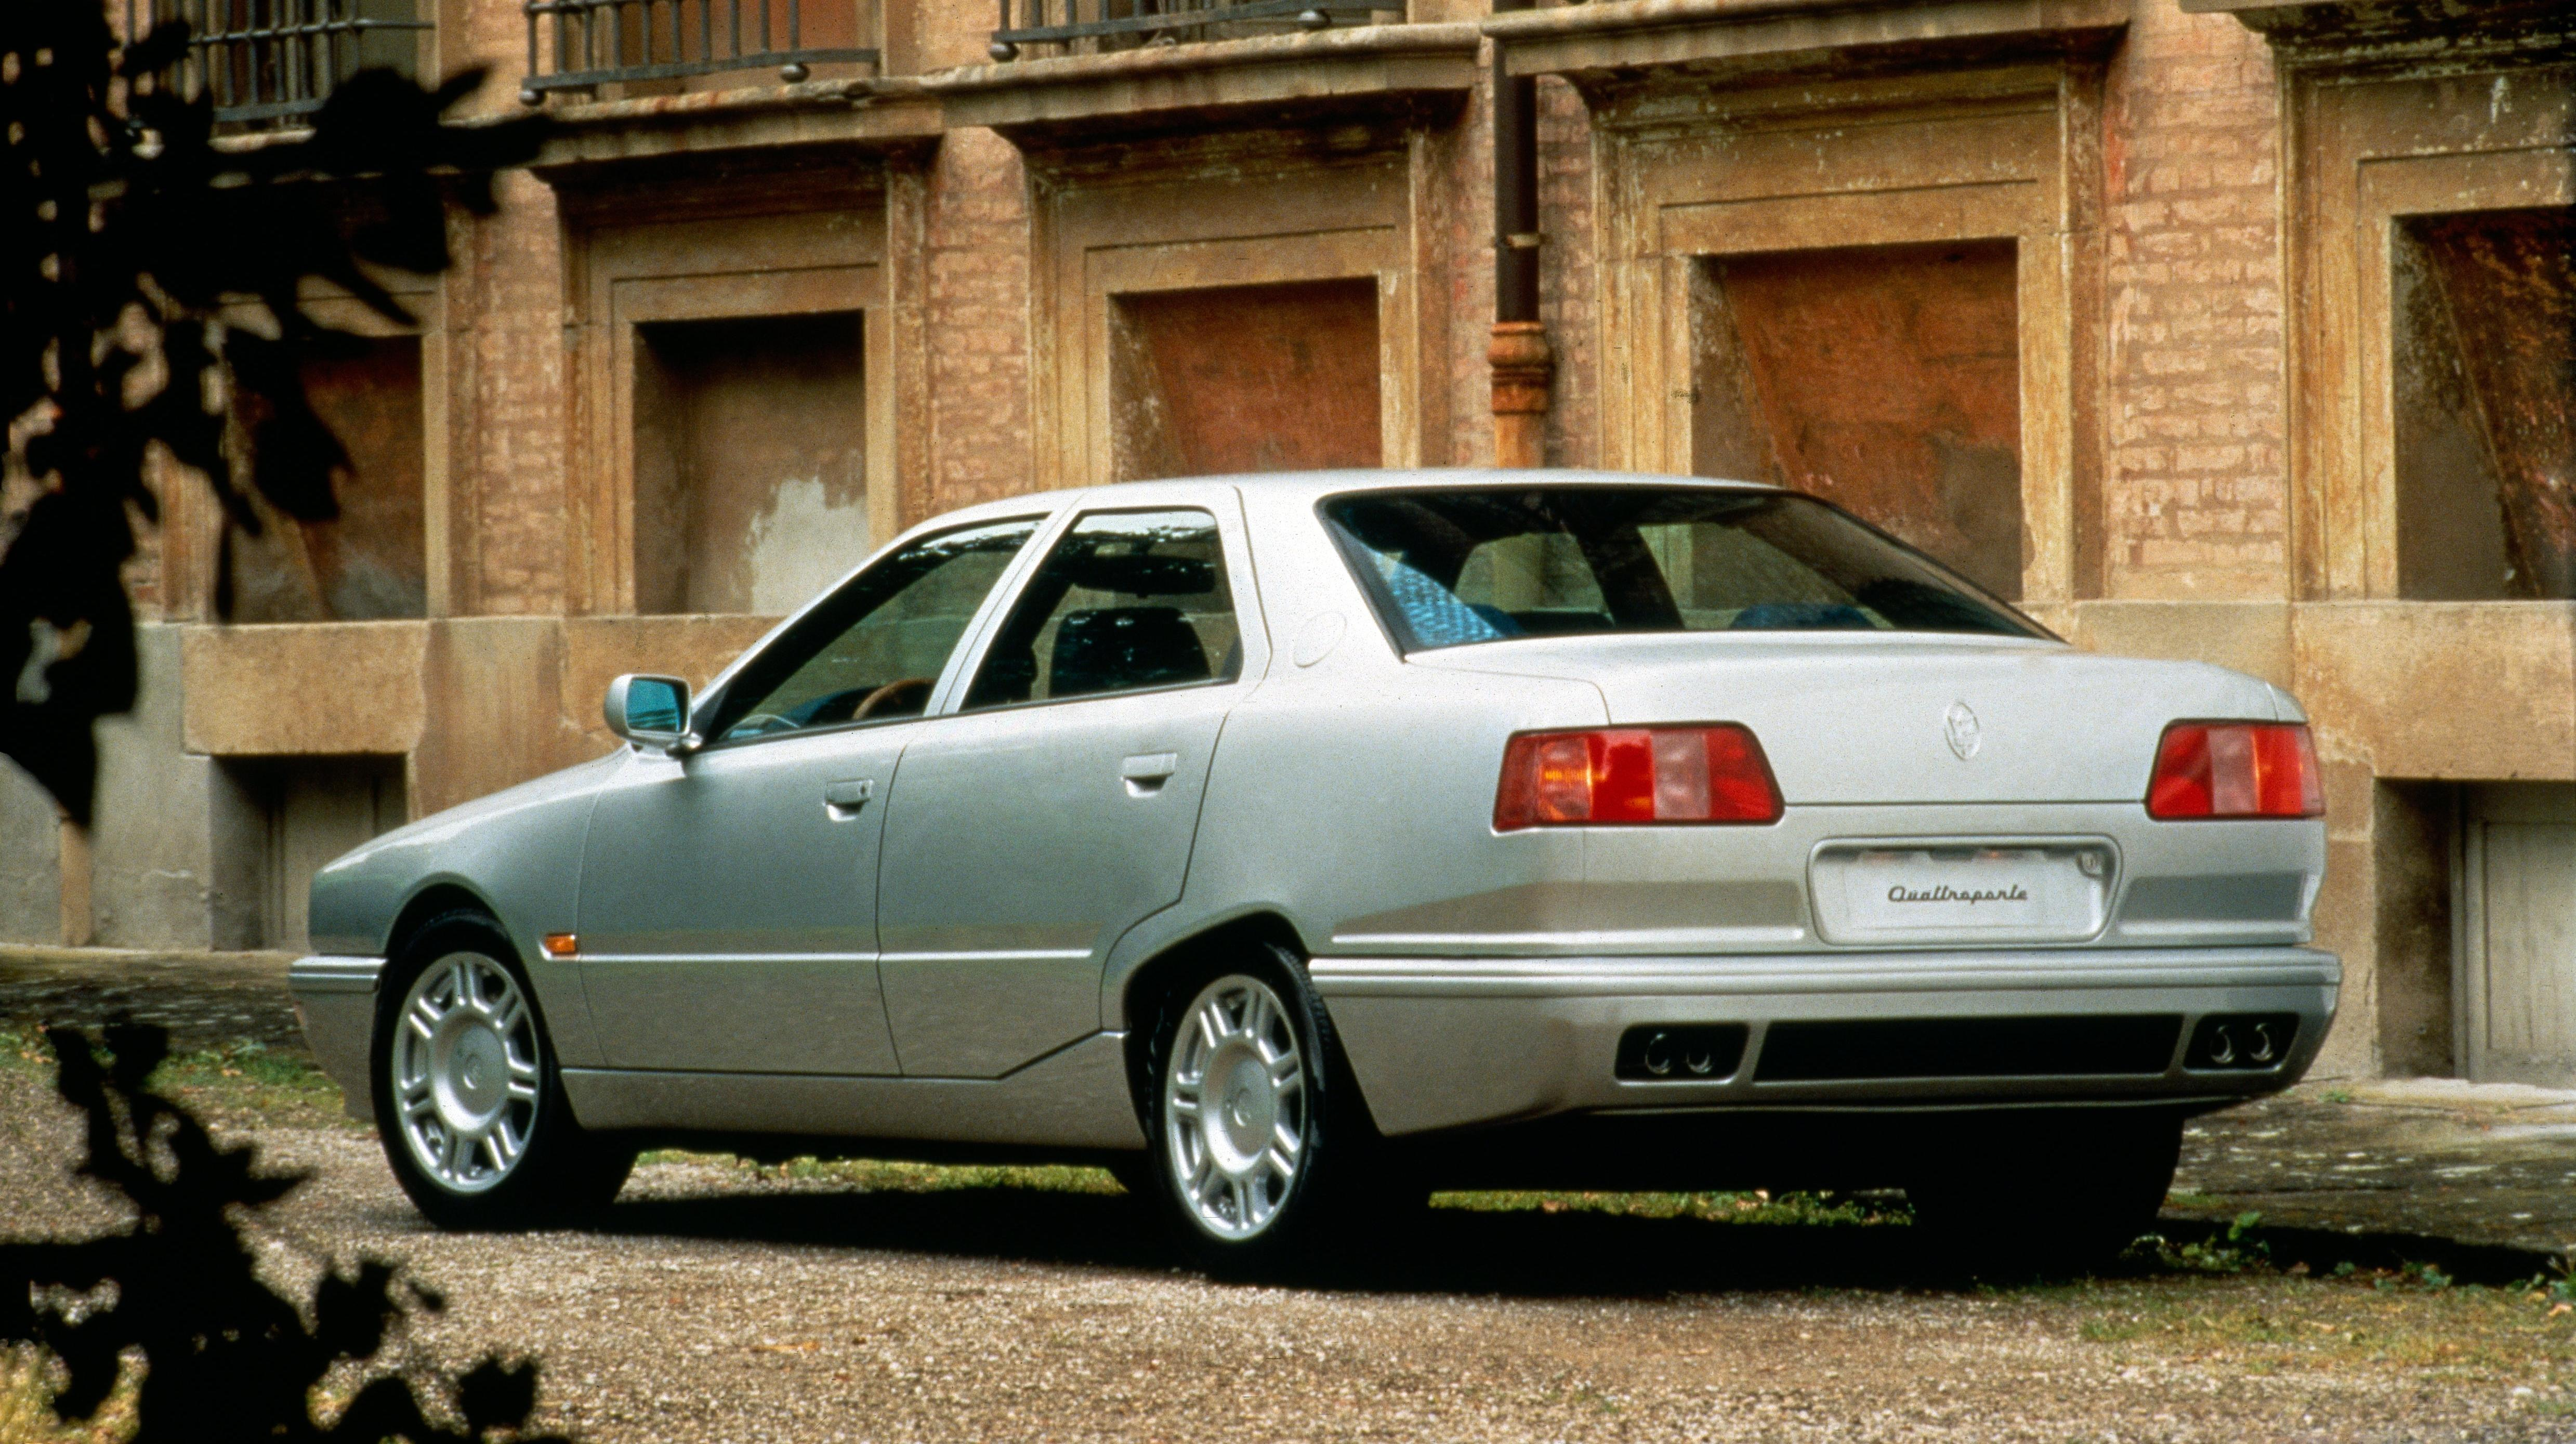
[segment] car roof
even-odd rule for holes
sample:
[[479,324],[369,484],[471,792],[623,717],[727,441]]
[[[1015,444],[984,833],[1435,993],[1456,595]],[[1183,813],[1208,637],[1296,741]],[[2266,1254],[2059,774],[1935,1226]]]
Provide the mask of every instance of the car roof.
[[1142,492],[1148,488],[1214,485],[1234,486],[1272,498],[1320,497],[1352,493],[1486,488],[1684,486],[1759,492],[1782,490],[1768,484],[1738,480],[1565,468],[1517,469],[1483,468],[1376,468],[1211,475],[1167,478],[1027,493],[974,504],[942,513],[935,520],[950,524],[1047,512],[1086,494],[1112,495]]

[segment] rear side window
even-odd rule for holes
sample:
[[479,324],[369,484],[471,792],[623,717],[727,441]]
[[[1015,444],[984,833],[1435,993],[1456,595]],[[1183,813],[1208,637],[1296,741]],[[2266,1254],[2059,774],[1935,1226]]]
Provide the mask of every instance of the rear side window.
[[964,705],[966,710],[1236,679],[1242,651],[1215,517],[1198,509],[1088,514],[1071,527],[1031,577],[978,672]]
[[1901,631],[2046,636],[2004,603],[1930,559],[1820,501],[1797,495],[1680,487],[1588,487],[1366,494],[1328,499],[1322,515],[1400,644],[1409,651],[1548,634],[1707,631]]

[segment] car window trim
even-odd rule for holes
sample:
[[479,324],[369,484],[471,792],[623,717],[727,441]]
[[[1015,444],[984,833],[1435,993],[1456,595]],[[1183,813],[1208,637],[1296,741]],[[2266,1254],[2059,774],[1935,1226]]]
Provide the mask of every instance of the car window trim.
[[994,587],[966,630],[920,715],[927,717],[955,716],[989,646],[1024,591],[1033,573],[1083,513],[1080,503],[1097,489],[1085,489],[1067,500],[1032,537]]
[[[1243,587],[1238,580],[1237,559],[1243,560],[1242,574],[1249,576],[1249,533],[1241,514],[1241,495],[1229,489],[1187,494],[1184,500],[1156,503],[1139,501],[1108,505],[1084,504],[1116,493],[1116,487],[1089,489],[1071,499],[1039,545],[1033,543],[1022,556],[1027,565],[1006,578],[1014,608],[1032,575],[1066,533],[1088,516],[1202,510],[1215,522],[1227,569],[1227,584],[1242,654],[1235,677],[1016,702],[962,711],[962,705],[992,643],[1011,612],[1007,606],[979,619],[980,632],[973,639],[972,663],[954,678],[954,693],[949,693],[946,677],[933,705],[945,704],[941,716],[981,716],[1033,708],[1210,687],[1239,686],[1255,678],[1254,653],[1249,643]],[[1267,632],[1262,633],[1261,661],[1265,670],[1268,662]]]
[[[958,663],[987,621],[995,599],[1007,591],[1016,596],[1016,581],[1035,555],[1061,530],[1064,508],[1049,511],[991,517],[928,531],[903,539],[792,614],[770,640],[773,645],[785,641],[797,621],[850,586],[858,585],[875,565],[890,560],[913,547],[953,533],[1021,522],[1035,522],[1031,533],[971,615],[919,714],[842,722],[736,738],[707,738],[697,751],[732,750],[771,741],[874,729],[899,723],[931,720],[941,715],[936,706],[953,679]],[[759,659],[747,652],[739,665],[727,669],[726,683]]]

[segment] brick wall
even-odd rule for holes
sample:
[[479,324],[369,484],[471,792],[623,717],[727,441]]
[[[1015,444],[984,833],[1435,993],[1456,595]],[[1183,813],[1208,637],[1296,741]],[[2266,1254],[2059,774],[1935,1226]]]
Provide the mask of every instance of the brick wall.
[[[1494,454],[1487,347],[1494,315],[1494,276],[1491,256],[1493,155],[1489,69],[1480,68],[1479,79],[1446,152],[1454,172],[1448,179],[1449,200],[1434,273],[1424,281],[1446,290],[1448,340],[1445,370],[1426,370],[1426,384],[1445,383],[1449,399],[1446,453],[1426,446],[1426,465],[1491,465]],[[1553,278],[1542,273],[1542,296],[1554,285]]]
[[2106,589],[2114,596],[2214,598],[2281,594],[2287,562],[2283,322],[2275,84],[2268,55],[2259,37],[2227,15],[2186,15],[2167,3],[2139,7],[2111,75],[2106,123],[2109,335]]
[[929,335],[931,512],[1026,491],[1032,486],[1028,333],[1030,220],[1022,165],[1017,151],[990,130],[970,129],[949,133],[940,149],[929,187],[926,327]]
[[1537,87],[1541,232],[1544,237],[1541,310],[1558,366],[1547,427],[1547,458],[1552,466],[1585,467],[1598,463],[1597,348],[1595,289],[1592,137],[1587,108],[1570,85],[1554,77],[1542,77]]
[[448,457],[455,483],[452,541],[458,550],[455,611],[470,615],[556,614],[566,610],[567,490],[564,299],[559,225],[553,192],[523,171],[499,177],[500,212],[488,219],[459,218],[450,234],[459,265],[446,279]]

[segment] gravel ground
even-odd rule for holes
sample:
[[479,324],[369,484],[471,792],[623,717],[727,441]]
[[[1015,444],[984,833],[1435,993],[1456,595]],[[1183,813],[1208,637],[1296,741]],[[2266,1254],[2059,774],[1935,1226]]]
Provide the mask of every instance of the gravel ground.
[[[314,1106],[226,1110],[227,1130],[254,1136],[268,1161],[315,1175],[263,1224],[281,1274],[308,1274],[317,1254],[398,1256],[454,1301],[420,1343],[459,1360],[488,1347],[543,1356],[542,1422],[597,1441],[1506,1439],[1513,1440],[2566,1440],[2576,1436],[2576,1320],[2514,1291],[2143,1269],[2131,1278],[1997,1291],[1944,1279],[1903,1227],[1813,1227],[1664,1220],[1586,1212],[1441,1210],[1413,1245],[1304,1289],[1220,1285],[1175,1269],[1129,1201],[1113,1194],[1003,1187],[888,1192],[685,1156],[644,1167],[600,1232],[474,1237],[428,1232],[396,1191],[370,1137]],[[22,1064],[0,1073],[0,1234],[22,1237],[94,1228],[105,1215],[61,1172],[77,1138],[38,1072]]]

